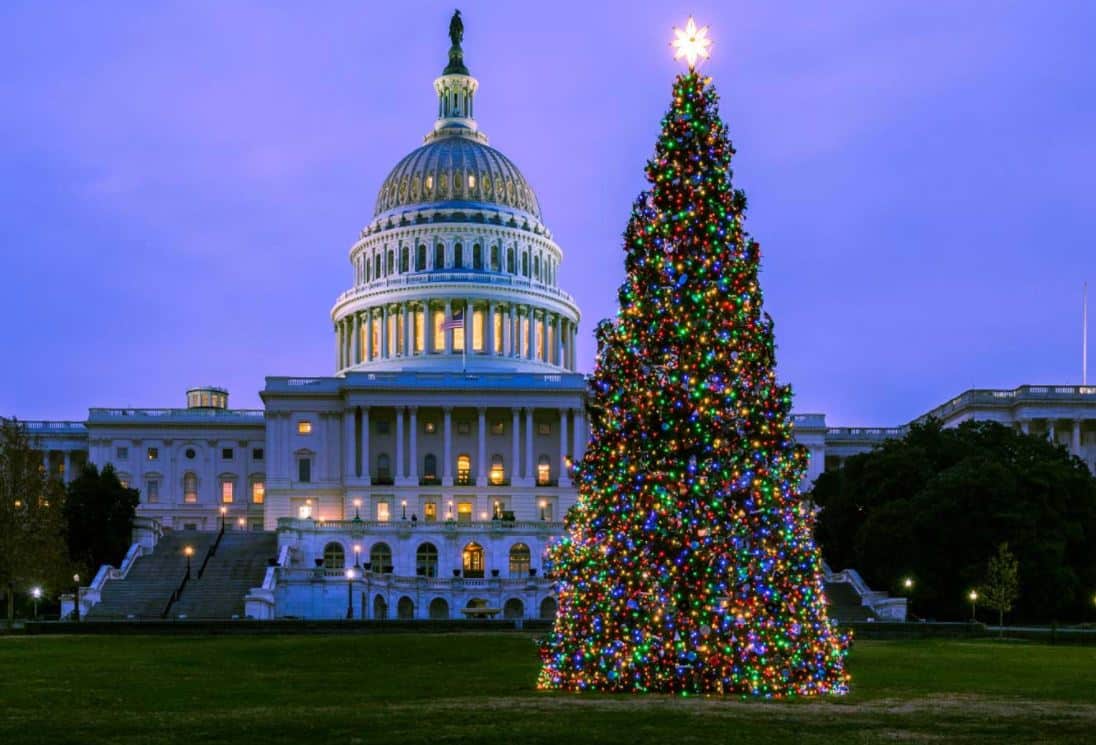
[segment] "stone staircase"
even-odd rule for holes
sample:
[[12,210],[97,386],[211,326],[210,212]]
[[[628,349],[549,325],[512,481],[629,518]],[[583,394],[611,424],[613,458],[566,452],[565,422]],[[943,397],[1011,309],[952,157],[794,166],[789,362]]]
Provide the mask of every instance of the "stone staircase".
[[828,610],[829,618],[836,620],[841,623],[858,622],[873,620],[877,620],[877,616],[870,607],[863,605],[863,598],[849,582],[826,581],[823,586],[829,606]]
[[185,546],[193,546],[192,578],[196,573],[206,552],[217,536],[214,532],[179,531],[164,534],[152,553],[136,559],[124,580],[109,581],[104,584],[100,601],[85,614],[91,620],[144,619],[160,619],[171,595],[179,585],[186,571],[186,558],[183,551]]
[[250,589],[262,585],[269,559],[277,558],[277,538],[274,532],[225,532],[215,554],[207,564],[201,578],[197,578],[197,566],[180,599],[171,607],[170,618],[205,619],[221,619],[242,618],[244,614],[244,599]]

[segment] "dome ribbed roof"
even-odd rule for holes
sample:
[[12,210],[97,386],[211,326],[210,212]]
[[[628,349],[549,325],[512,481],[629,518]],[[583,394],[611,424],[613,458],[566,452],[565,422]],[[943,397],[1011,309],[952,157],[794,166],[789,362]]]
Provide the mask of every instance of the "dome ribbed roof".
[[505,156],[494,148],[468,137],[448,136],[431,141],[407,155],[393,168],[381,187],[376,203],[374,216],[399,208],[430,207],[449,207],[474,210],[478,205],[524,211],[540,221],[540,208],[535,194],[517,167]]

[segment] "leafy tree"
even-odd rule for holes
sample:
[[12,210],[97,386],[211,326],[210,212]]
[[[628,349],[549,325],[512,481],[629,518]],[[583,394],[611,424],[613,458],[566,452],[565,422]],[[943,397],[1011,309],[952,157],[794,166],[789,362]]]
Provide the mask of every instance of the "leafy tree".
[[78,477],[69,483],[64,513],[68,548],[71,557],[90,577],[104,564],[119,565],[131,544],[133,523],[139,496],[138,490],[123,486],[112,466],[108,464],[100,471],[93,463],[85,465]]
[[814,484],[813,498],[821,507],[817,536],[825,557],[833,568],[856,567],[872,585],[900,590],[899,581],[908,574],[919,578],[913,592],[916,606],[926,617],[963,618],[967,592],[983,580],[986,557],[1006,541],[1019,560],[1019,582],[1026,589],[1014,608],[1017,616],[1031,621],[1082,617],[1090,588],[1096,585],[1096,481],[1084,463],[1059,446],[1037,436],[1027,436],[994,422],[966,422],[954,428],[944,428],[937,420],[913,425],[903,438],[886,441],[870,452],[850,457],[841,468],[821,474]]
[[6,618],[9,629],[14,621],[14,603],[16,593],[36,584],[57,588],[65,586],[63,578],[70,573],[64,541],[63,507],[64,490],[59,481],[47,478],[42,466],[42,455],[28,438],[24,427],[17,420],[0,420],[0,587],[6,598]]
[[1019,595],[1019,567],[1017,559],[1008,548],[1008,543],[1001,543],[998,547],[997,553],[989,559],[985,582],[982,587],[983,604],[999,612],[999,626],[1003,627],[1004,614],[1011,611],[1015,602]]

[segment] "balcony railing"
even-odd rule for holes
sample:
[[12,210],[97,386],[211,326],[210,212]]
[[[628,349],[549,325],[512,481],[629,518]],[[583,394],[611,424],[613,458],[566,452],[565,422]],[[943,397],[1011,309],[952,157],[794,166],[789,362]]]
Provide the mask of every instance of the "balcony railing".
[[536,483],[536,487],[553,487],[558,486],[558,479],[538,479]]
[[441,484],[440,478],[435,475],[433,476],[422,476],[419,480],[419,484],[423,486],[436,486]]
[[322,531],[327,532],[361,532],[367,529],[371,531],[408,531],[412,530],[433,532],[450,530],[462,532],[519,531],[525,530],[559,532],[563,530],[563,522],[551,520],[468,520],[464,521],[450,520],[429,521],[423,520],[413,521],[409,519],[381,520],[353,519],[343,520],[314,520],[310,518],[283,517],[278,519],[278,530]]

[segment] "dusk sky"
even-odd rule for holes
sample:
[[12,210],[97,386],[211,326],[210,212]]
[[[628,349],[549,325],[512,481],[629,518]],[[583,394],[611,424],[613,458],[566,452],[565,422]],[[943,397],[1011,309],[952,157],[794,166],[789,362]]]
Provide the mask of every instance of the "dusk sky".
[[[621,237],[681,64],[671,60],[671,28],[692,15],[712,29],[714,57],[702,68],[713,77],[736,150],[734,183],[749,194],[748,228],[762,244],[765,305],[776,321],[780,378],[794,385],[797,412],[824,412],[830,425],[902,424],[966,389],[1081,382],[1081,281],[1096,282],[1096,13],[1095,2],[695,2],[463,2],[465,61],[480,83],[476,117],[493,144],[517,163],[537,192],[546,222],[565,253],[558,280],[583,309],[579,368],[592,370],[594,323],[614,313],[623,269]],[[347,251],[372,215],[377,190],[389,169],[431,129],[437,105],[431,83],[447,62],[447,26],[454,2],[3,3],[0,90],[0,279],[0,415],[84,419],[91,406],[182,407],[187,386],[210,383],[229,388],[233,407],[258,407],[265,375],[321,376],[333,373],[332,303],[353,281]]]

